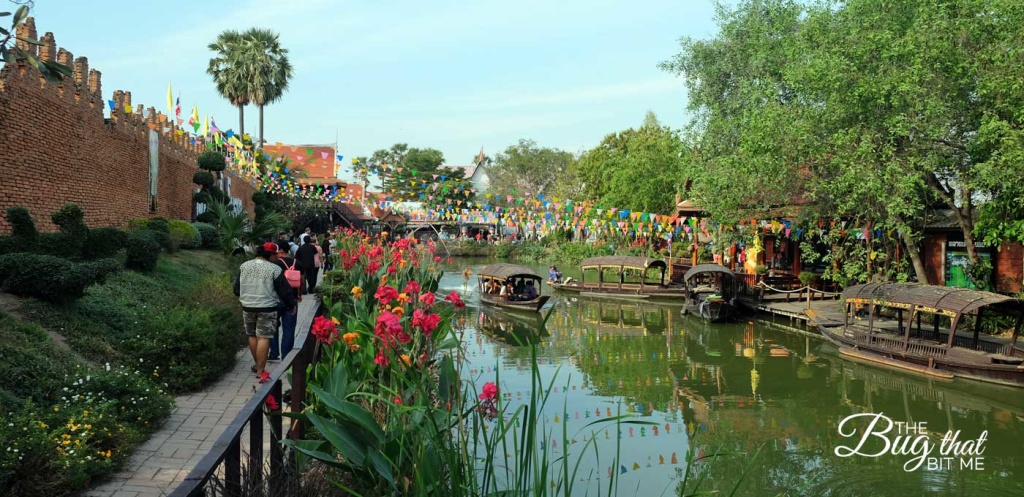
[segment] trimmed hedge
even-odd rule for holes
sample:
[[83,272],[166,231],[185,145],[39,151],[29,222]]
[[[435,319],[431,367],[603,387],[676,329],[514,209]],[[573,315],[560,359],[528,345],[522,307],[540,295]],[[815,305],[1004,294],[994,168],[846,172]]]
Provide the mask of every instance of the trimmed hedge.
[[12,227],[12,231],[11,235],[13,238],[20,239],[20,243],[26,244],[30,248],[34,246],[37,240],[38,234],[33,218],[27,209],[23,207],[11,207],[6,210],[6,218]]
[[0,256],[0,275],[4,278],[0,282],[0,289],[12,294],[32,297],[51,302],[62,303],[81,298],[86,287],[104,279],[110,274],[120,269],[120,263],[112,259],[78,264],[55,256],[29,253],[16,253]]
[[191,223],[200,235],[201,239],[201,248],[220,248],[220,241],[217,228],[211,224],[200,222]]
[[[156,267],[159,257],[161,246],[158,240],[156,231],[148,230],[135,230],[128,234],[126,246],[126,256],[125,267],[134,270],[144,272],[152,271]],[[165,232],[165,236],[170,237]]]
[[127,241],[127,233],[119,229],[111,227],[99,228],[89,230],[86,243],[83,248],[83,258],[90,260],[112,257],[118,253],[125,245]]
[[202,244],[202,238],[197,228],[185,221],[177,220],[172,220],[169,222],[170,230],[170,236],[179,247],[183,249],[193,249],[200,248]]

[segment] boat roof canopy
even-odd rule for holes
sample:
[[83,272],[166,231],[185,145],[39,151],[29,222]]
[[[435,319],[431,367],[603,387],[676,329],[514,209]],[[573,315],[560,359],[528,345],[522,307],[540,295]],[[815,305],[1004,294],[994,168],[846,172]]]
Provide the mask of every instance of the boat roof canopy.
[[692,278],[699,274],[708,273],[718,273],[727,274],[731,277],[735,278],[735,272],[726,267],[718,264],[700,264],[689,269],[684,275],[684,281],[688,281]]
[[603,267],[623,267],[644,270],[651,268],[660,268],[663,270],[667,270],[667,265],[663,260],[637,256],[602,256],[598,257],[594,257],[583,260],[581,264],[581,269],[585,269]]
[[479,276],[484,277],[504,279],[515,277],[523,277],[533,279],[540,280],[543,278],[536,274],[531,268],[520,265],[504,263],[486,265],[477,272]]
[[1024,311],[1024,302],[1019,299],[991,292],[970,289],[910,283],[874,283],[852,286],[843,291],[842,296],[844,300],[856,303],[867,303],[871,301],[909,308],[913,306],[925,307],[927,312],[947,314],[963,314],[988,306],[998,306],[1015,310],[1019,312]]

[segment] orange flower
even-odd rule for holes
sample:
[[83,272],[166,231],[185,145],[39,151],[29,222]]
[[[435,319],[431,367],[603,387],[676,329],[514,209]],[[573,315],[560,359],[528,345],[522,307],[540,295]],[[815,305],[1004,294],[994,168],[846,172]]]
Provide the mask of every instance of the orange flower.
[[411,365],[410,357],[406,354],[402,354],[400,357],[401,362],[405,364],[407,367]]
[[342,337],[345,341],[346,343],[350,345],[354,344],[356,339],[358,338],[359,334],[354,332],[348,332],[350,333],[345,333]]
[[406,293],[400,293],[397,298],[397,299],[399,303],[404,304],[410,302],[411,300],[410,296]]
[[362,287],[356,286],[352,288],[351,292],[354,298],[358,300],[362,297],[363,293]]
[[399,262],[399,268],[405,268],[408,262],[406,259],[401,259]]
[[391,311],[391,312],[400,317],[405,314],[404,313],[404,308],[402,307],[394,307]]

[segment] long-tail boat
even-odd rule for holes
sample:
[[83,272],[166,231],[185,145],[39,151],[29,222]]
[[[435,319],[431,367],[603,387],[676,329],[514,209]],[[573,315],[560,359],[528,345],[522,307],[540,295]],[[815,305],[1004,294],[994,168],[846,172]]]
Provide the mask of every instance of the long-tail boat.
[[[876,283],[848,287],[842,294],[845,301],[842,322],[820,322],[818,327],[823,336],[838,347],[842,355],[933,376],[946,378],[959,377],[1024,387],[1024,350],[1016,346],[1024,315],[1024,300],[984,291],[906,283]],[[985,325],[1009,331],[1012,326],[1012,338],[1008,339],[981,334]],[[886,320],[878,316],[882,314],[895,314],[895,319]]]
[[683,313],[689,313],[699,316],[708,322],[722,322],[726,321],[736,314],[736,300],[738,289],[738,282],[735,273],[727,267],[717,264],[702,264],[690,268],[685,274],[683,279],[686,286],[686,300]]
[[[663,260],[637,256],[603,256],[585,259],[581,264],[581,281],[566,281],[550,284],[554,288],[564,291],[579,293],[584,296],[600,296],[639,299],[683,300],[685,293],[683,285],[666,283],[667,264]],[[656,281],[648,281],[650,270],[660,271],[660,278]],[[596,277],[588,281],[588,274],[596,271]],[[610,272],[610,277],[605,277]]]
[[[477,271],[478,283],[478,292],[482,303],[507,309],[534,312],[539,312],[544,305],[551,297],[547,295],[540,295],[543,278],[528,267],[514,264],[499,263],[485,266]],[[521,294],[503,295],[488,292],[488,288],[493,282],[503,286],[510,282],[517,287],[534,286],[537,295],[529,299],[523,299]]]

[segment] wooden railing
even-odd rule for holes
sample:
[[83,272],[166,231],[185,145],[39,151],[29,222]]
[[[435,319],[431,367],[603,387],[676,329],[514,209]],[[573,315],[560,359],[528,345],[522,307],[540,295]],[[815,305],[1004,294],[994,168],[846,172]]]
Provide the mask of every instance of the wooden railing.
[[[311,317],[308,323],[300,323],[304,332],[296,337],[301,342],[278,365],[271,373],[269,380],[260,386],[208,452],[173,491],[170,497],[199,497],[213,494],[209,488],[214,478],[223,479],[217,483],[223,487],[223,493],[228,496],[263,495],[264,483],[269,487],[269,495],[282,495],[285,486],[295,486],[297,482],[288,482],[288,476],[293,473],[285,470],[285,456],[282,443],[285,438],[300,439],[304,436],[304,428],[300,420],[294,420],[288,432],[283,434],[281,412],[266,414],[264,410],[267,399],[272,396],[284,407],[282,395],[282,378],[291,370],[291,391],[290,412],[302,412],[306,390],[306,369],[314,360],[317,340],[308,333],[312,323]],[[244,483],[242,461],[243,453],[242,438],[247,428],[249,438],[247,464]],[[264,421],[269,422],[269,455],[265,459],[264,448]],[[320,303],[316,302],[313,307],[317,313],[320,309]],[[264,468],[269,461],[269,473],[265,475]]]

